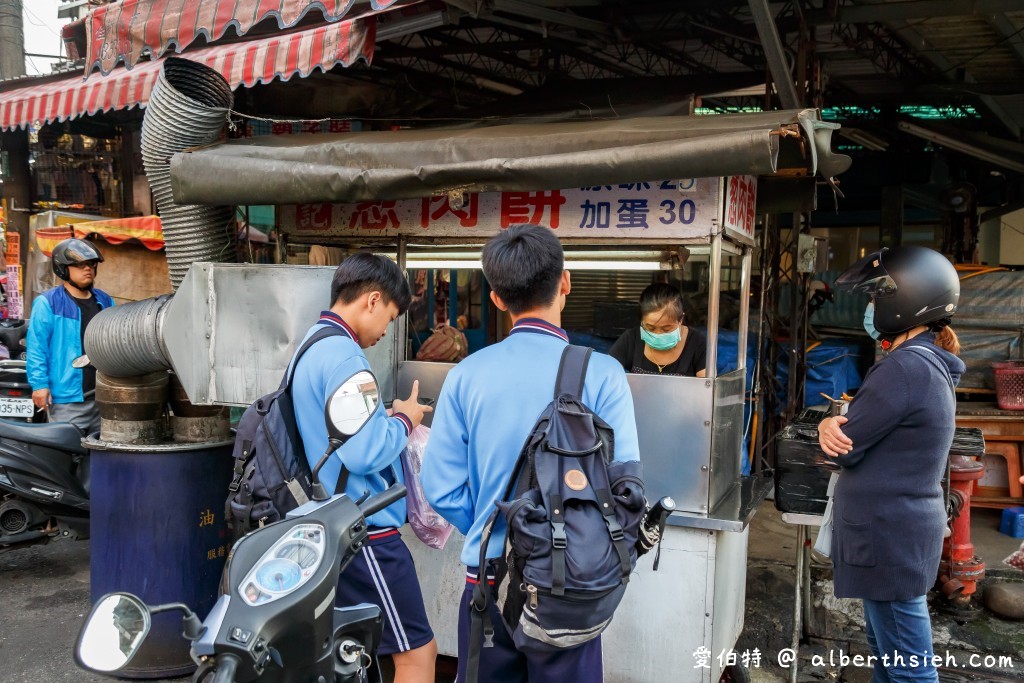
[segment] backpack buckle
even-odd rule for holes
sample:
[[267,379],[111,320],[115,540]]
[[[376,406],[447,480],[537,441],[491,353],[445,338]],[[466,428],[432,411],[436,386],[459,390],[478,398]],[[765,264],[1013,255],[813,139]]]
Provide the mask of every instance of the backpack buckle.
[[488,620],[484,627],[483,640],[482,648],[494,648],[494,628],[490,621]]
[[567,548],[567,537],[565,531],[565,527],[564,523],[558,522],[552,522],[552,539],[553,547],[557,549],[563,549]]
[[616,519],[609,517],[605,517],[606,522],[611,539],[616,542],[620,541],[624,539],[624,532],[621,526]]

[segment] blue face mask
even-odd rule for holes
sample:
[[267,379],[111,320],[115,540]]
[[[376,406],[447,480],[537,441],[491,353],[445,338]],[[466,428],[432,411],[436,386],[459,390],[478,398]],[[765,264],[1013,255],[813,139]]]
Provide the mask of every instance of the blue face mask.
[[641,338],[643,342],[655,350],[662,351],[672,349],[680,342],[681,336],[680,328],[678,327],[671,332],[659,334],[649,332],[641,326],[640,331]]
[[881,335],[875,327],[874,322],[875,306],[873,302],[869,302],[865,310],[863,321],[863,327],[870,337],[877,341],[881,338]]

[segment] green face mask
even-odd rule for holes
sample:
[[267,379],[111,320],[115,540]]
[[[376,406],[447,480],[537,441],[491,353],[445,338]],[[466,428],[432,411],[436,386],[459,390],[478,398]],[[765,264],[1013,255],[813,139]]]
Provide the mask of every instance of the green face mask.
[[680,328],[678,327],[671,332],[659,334],[652,333],[641,327],[640,332],[642,341],[655,350],[662,351],[672,349],[680,342],[681,336]]

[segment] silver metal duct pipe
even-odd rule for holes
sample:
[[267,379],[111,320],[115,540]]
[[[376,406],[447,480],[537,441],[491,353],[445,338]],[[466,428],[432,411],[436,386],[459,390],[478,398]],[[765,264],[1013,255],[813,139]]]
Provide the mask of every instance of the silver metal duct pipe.
[[167,369],[171,367],[162,338],[163,322],[171,295],[157,297],[114,307],[100,312],[87,327],[84,340],[85,350],[92,364],[102,373],[111,377],[130,377]]
[[175,204],[172,194],[169,163],[172,155],[186,149],[206,145],[219,140],[234,99],[229,84],[220,74],[205,65],[185,59],[171,57],[167,59],[152,92],[143,121],[141,144],[145,171],[154,195],[162,222],[171,282],[176,291],[192,262],[233,262],[235,258],[234,207]]
[[[145,170],[161,216],[171,283],[176,292],[193,262],[231,262],[235,260],[234,207],[176,204],[172,195],[169,162],[172,155],[186,149],[206,145],[219,140],[234,100],[229,84],[220,74],[206,66],[189,60],[171,57],[166,60],[151,95],[143,121],[141,144]],[[98,314],[88,328],[84,342],[86,353],[99,372],[111,377],[130,377],[170,368],[171,364],[163,340],[163,320],[172,297],[168,295],[115,307]]]

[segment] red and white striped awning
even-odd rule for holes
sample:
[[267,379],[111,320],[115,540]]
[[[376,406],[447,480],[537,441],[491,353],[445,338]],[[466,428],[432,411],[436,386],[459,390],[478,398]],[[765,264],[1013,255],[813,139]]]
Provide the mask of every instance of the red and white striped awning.
[[[276,20],[278,30],[290,28],[314,13],[319,13],[328,23],[340,20],[354,8],[366,12],[377,12],[391,8],[398,0],[121,0],[96,8],[81,21],[65,27],[64,38],[66,43],[85,59],[87,73],[97,67],[106,75],[122,61],[129,70],[147,53],[159,57],[173,47],[179,54],[202,35],[209,44],[221,40],[230,26],[240,37],[265,20]],[[84,30],[85,54],[78,49],[78,36]]]
[[[227,45],[204,48],[181,56],[206,64],[223,75],[234,89],[240,85],[248,87],[278,79],[286,81],[296,74],[306,78],[316,67],[326,72],[338,64],[348,66],[361,59],[369,64],[373,57],[376,20],[370,17],[323,25],[303,31]],[[104,111],[145,106],[162,67],[162,60],[140,63],[135,69],[118,68],[105,76],[95,75],[87,80],[79,73],[73,76],[0,92],[0,128],[5,130],[69,119]]]

